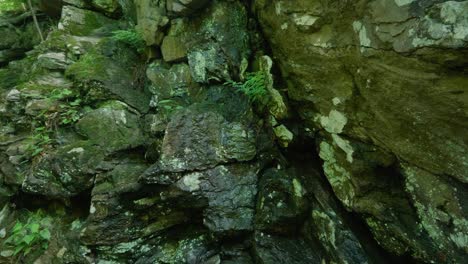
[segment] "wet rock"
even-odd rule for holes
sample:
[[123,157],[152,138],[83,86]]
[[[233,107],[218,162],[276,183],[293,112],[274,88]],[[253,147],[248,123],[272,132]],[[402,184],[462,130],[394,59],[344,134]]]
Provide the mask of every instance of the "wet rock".
[[198,10],[205,6],[205,5],[211,1],[207,0],[168,0],[167,3],[167,10],[172,13],[176,15],[186,16],[194,13]]
[[[96,175],[95,185],[92,191],[91,205],[89,211],[89,216],[85,223],[81,232],[81,241],[86,244],[91,245],[116,245],[120,243],[129,243],[136,239],[142,235],[147,235],[171,226],[183,220],[183,215],[178,216],[168,211],[164,217],[162,209],[153,208],[154,212],[146,212],[132,203],[135,198],[127,198],[126,202],[121,204],[120,199],[125,199],[125,194],[138,191],[141,187],[137,180],[139,175],[145,170],[146,165],[140,161],[130,159],[120,162],[110,162],[109,167],[113,168],[106,172]],[[161,216],[155,219],[155,215]],[[143,231],[146,227],[148,231]]]
[[185,44],[182,43],[182,40],[176,37],[168,36],[167,36],[163,39],[161,47],[162,55],[165,61],[168,62],[175,62],[180,61],[185,59],[187,55]]
[[233,232],[244,231],[253,229],[254,208],[254,200],[257,192],[256,187],[258,166],[240,165],[231,165],[229,166],[220,166],[201,172],[190,173],[182,177],[176,184],[178,188],[184,191],[189,192],[196,196],[199,195],[207,199],[208,203],[208,207],[204,210],[204,217],[203,222],[212,232]]
[[[389,167],[393,162],[392,157],[385,153],[361,143],[348,141],[334,134],[332,142],[326,141],[320,142],[320,156],[324,161],[324,172],[336,195],[347,208],[366,215],[365,220],[379,243],[395,254],[402,255],[410,248],[416,258],[430,258],[432,253],[429,239],[425,233],[420,231],[418,218],[412,208],[411,203],[404,192],[402,178],[396,170]],[[404,214],[404,218],[398,217]]]
[[255,156],[256,152],[254,131],[243,123],[239,122],[228,122],[221,114],[211,111],[205,111],[195,106],[174,115],[166,130],[162,146],[161,155],[161,159],[157,165],[162,170],[168,172],[177,172],[206,169],[217,165],[234,161],[249,161]]
[[198,82],[202,83],[206,83],[214,81],[220,82],[235,79],[240,72],[241,61],[249,56],[250,52],[248,44],[249,40],[247,26],[247,14],[245,9],[241,4],[234,2],[215,1],[207,8],[199,16],[187,19],[174,20],[169,31],[169,36],[180,39],[187,50],[188,62],[192,72],[193,79]]
[[80,36],[84,36],[91,35],[95,30],[114,23],[117,22],[104,16],[99,13],[88,10],[82,9],[72,6],[67,5],[63,7],[62,12],[61,19],[59,25],[59,29],[63,30],[73,35]]
[[77,131],[91,142],[110,152],[128,149],[135,148],[141,145],[145,142],[145,139],[140,128],[139,119],[135,113],[130,112],[128,106],[121,102],[117,101],[111,101],[97,109],[87,113],[77,122],[76,127]]
[[254,254],[257,261],[267,264],[281,263],[288,264],[302,264],[321,263],[320,257],[314,251],[312,247],[303,240],[295,238],[290,238],[271,235],[265,233],[257,232],[255,235]]
[[277,232],[284,232],[288,233],[295,230],[301,222],[307,209],[306,190],[302,185],[300,180],[287,172],[282,170],[268,169],[261,177],[259,185],[259,193],[257,199],[257,204],[255,220],[257,230],[271,230]]
[[[458,67],[466,63],[464,34],[460,29],[466,21],[463,9],[467,2],[442,1],[435,4],[422,3],[418,1],[366,1],[361,4],[353,3],[342,3],[330,8],[331,1],[326,2],[304,1],[297,0],[292,2],[276,1],[271,2],[259,1],[255,3],[258,18],[288,87],[288,97],[295,102],[296,108],[310,130],[322,130],[328,139],[320,144],[320,155],[324,161],[324,171],[335,193],[347,209],[367,216],[366,221],[377,240],[386,249],[399,255],[412,254],[415,258],[427,261],[441,258],[433,249],[440,247],[422,230],[414,199],[409,201],[405,190],[404,179],[382,152],[391,153],[400,159],[433,175],[449,175],[455,181],[448,184],[454,187],[466,181],[466,143],[460,131],[467,131],[463,106],[466,99],[452,93],[458,87],[466,86],[466,79]],[[423,207],[430,208],[435,202],[428,199]],[[369,146],[365,147],[360,142],[367,142]],[[457,259],[455,252],[451,257]]]
[[112,16],[113,15],[117,15],[121,12],[121,8],[120,4],[118,0],[92,0],[92,6],[96,8],[96,9],[104,12],[104,13]]
[[157,96],[157,100],[155,100],[156,105],[158,105],[158,102],[163,100],[168,99],[175,97],[182,97],[186,95],[193,90],[194,90],[197,85],[193,80],[190,73],[190,69],[188,65],[184,63],[175,64],[170,67],[160,62],[156,62],[149,65],[147,69],[146,74],[149,79],[152,83],[152,87],[150,87],[150,91]]
[[[115,42],[104,41],[97,47],[83,56],[66,70],[66,76],[81,84],[84,93],[88,93],[95,100],[119,99],[142,113],[146,113],[149,109],[150,95],[145,91],[141,91],[139,85],[132,72],[129,68],[133,68],[135,72],[139,70],[144,71],[134,64],[137,60],[135,51],[130,50],[126,47],[120,46],[115,46]],[[115,56],[121,56],[116,59]]]
[[138,22],[137,26],[137,30],[141,32],[148,46],[155,45],[160,45],[163,39],[164,35],[163,31],[164,27],[168,24],[169,20],[166,16],[165,5],[164,7],[165,1],[158,0],[156,1],[147,0],[144,0],[135,2],[137,13]]
[[100,148],[89,142],[74,142],[73,144],[61,147],[54,151],[48,153],[41,157],[34,169],[27,174],[22,186],[22,190],[29,193],[38,194],[54,198],[67,198],[78,194],[92,187],[94,175],[97,171],[98,166],[104,160],[104,153]]
[[[467,246],[466,241],[466,237],[468,225],[465,212],[463,210],[463,202],[462,193],[466,192],[465,187],[458,184],[453,185],[447,182],[447,180],[436,176],[419,168],[407,164],[403,164],[403,174],[405,178],[405,188],[410,195],[415,205],[418,216],[421,222],[422,229],[426,231],[430,237],[438,247],[436,250],[440,256],[445,255],[445,258],[449,258],[457,262],[462,261],[460,257]],[[441,256],[440,262],[444,260]]]
[[161,241],[152,256],[142,257],[136,261],[137,264],[152,263],[188,263],[192,264],[201,263],[213,264],[220,263],[219,257],[216,252],[212,247],[209,239],[207,235],[194,233],[196,234],[190,234],[185,238],[181,239],[167,238]]

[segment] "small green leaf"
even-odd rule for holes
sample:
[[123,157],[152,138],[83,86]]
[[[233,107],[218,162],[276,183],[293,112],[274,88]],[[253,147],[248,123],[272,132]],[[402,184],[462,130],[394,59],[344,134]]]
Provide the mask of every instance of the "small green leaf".
[[32,247],[27,247],[24,251],[23,255],[25,256],[29,254],[32,249]]
[[20,231],[23,227],[23,224],[22,223],[17,221],[14,227],[13,228],[12,232],[16,233],[16,232]]
[[37,233],[39,232],[40,225],[37,223],[32,223],[29,227],[29,229],[32,231],[30,232]]
[[28,235],[27,235],[24,237],[23,237],[22,241],[26,243],[28,245],[32,245],[30,244],[34,241],[36,237],[34,235],[30,234]]
[[15,256],[25,248],[27,246],[24,244],[19,244],[21,245],[17,245],[15,248],[15,250],[13,254]]
[[51,236],[51,234],[49,230],[47,229],[45,229],[41,231],[40,234],[41,237],[46,240],[50,240]]

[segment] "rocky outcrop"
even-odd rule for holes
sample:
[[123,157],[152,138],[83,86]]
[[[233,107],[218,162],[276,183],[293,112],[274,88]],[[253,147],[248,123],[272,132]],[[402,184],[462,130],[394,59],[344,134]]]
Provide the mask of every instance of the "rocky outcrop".
[[[466,65],[466,19],[467,1],[368,1],[341,3],[330,1],[299,1],[256,1],[255,9],[287,85],[288,93],[308,128],[316,133],[320,155],[324,163],[324,172],[337,196],[349,210],[363,214],[370,229],[379,243],[388,250],[400,255],[409,254],[426,261],[434,260],[460,262],[467,245],[461,238],[466,222],[462,196],[466,191],[467,171],[466,150],[466,94],[463,90],[468,83],[462,64]],[[429,187],[414,178],[438,181]],[[436,201],[447,201],[446,205],[435,208]],[[458,205],[447,206],[454,202]]]
[[0,244],[0,262],[45,263],[265,263],[461,263],[466,252],[466,121],[465,75],[467,30],[466,1],[329,1],[115,0],[66,0],[48,3],[61,9],[59,21],[50,20],[59,27],[44,31],[47,40],[38,43],[28,14],[10,17],[0,16],[0,30],[5,36],[0,42],[0,62]]

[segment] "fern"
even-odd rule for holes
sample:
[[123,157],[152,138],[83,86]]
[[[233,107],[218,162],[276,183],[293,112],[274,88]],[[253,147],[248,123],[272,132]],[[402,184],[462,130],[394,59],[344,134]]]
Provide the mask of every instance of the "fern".
[[142,53],[144,52],[146,45],[146,44],[143,38],[139,32],[133,29],[134,30],[117,30],[112,32],[113,34],[112,39],[122,42],[137,50],[137,52]]
[[256,72],[246,74],[244,83],[231,81],[226,83],[236,88],[247,96],[251,102],[265,102],[266,98],[268,94],[266,86],[266,77],[264,73],[260,71]]

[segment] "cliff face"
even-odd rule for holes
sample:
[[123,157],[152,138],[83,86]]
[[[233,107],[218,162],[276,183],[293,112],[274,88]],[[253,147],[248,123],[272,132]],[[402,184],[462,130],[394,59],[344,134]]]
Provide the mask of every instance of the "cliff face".
[[[0,187],[0,263],[287,263],[461,263],[467,252],[468,121],[467,116],[468,1],[364,0],[360,1],[270,0],[245,1],[173,0],[64,0],[59,21],[39,14],[39,21],[47,39],[40,44],[29,14],[0,14],[0,51]],[[42,8],[48,14],[61,4]]]

